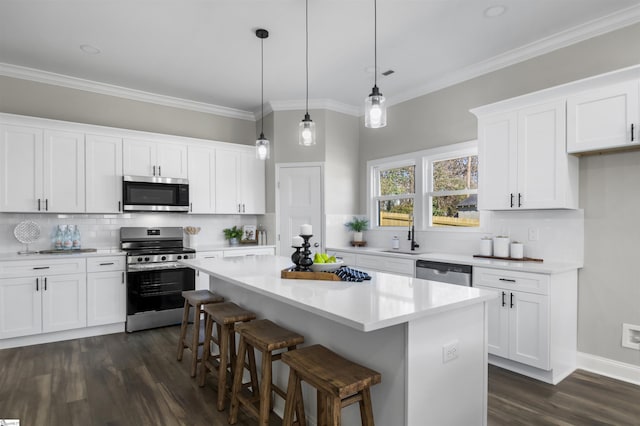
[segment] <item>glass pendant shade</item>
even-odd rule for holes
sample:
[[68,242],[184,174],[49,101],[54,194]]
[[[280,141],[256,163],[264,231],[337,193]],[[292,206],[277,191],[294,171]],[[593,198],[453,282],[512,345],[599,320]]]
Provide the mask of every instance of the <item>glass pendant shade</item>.
[[303,120],[299,123],[299,127],[298,131],[299,135],[299,145],[306,146],[311,146],[316,144],[316,133],[315,124],[310,118],[310,114],[306,113]]
[[268,139],[266,139],[263,133],[261,133],[255,144],[256,150],[256,158],[260,160],[265,160],[270,158],[270,144]]
[[374,86],[370,95],[365,100],[365,127],[370,128],[379,128],[387,126],[387,120],[386,101],[383,95],[379,91],[378,87]]

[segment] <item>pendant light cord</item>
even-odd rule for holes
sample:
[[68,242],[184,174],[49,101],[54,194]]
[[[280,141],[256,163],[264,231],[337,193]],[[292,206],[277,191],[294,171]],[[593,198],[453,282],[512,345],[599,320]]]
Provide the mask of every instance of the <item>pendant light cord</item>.
[[374,0],[374,87],[377,86],[377,0]]
[[309,85],[309,59],[308,50],[309,43],[308,38],[309,40],[308,23],[308,0],[306,0],[305,7],[305,14],[306,20],[305,24],[306,42],[306,48],[305,46],[306,54],[306,112],[308,115]]
[[264,38],[261,38],[261,117],[262,115],[261,122],[261,135],[264,135],[263,129],[264,127],[264,98],[263,94],[264,90]]

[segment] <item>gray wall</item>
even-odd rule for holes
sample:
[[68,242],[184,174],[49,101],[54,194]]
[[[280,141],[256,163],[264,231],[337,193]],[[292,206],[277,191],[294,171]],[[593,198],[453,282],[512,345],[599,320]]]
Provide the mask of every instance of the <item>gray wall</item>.
[[121,128],[222,141],[241,144],[254,144],[255,138],[255,121],[228,118],[210,114],[169,107],[89,92],[13,78],[0,76],[0,112]]
[[330,111],[327,111],[326,145],[325,188],[325,211],[327,215],[354,214],[358,212],[358,200],[357,183],[359,178],[358,157],[359,118]]
[[[388,112],[388,127],[371,131],[361,124],[360,141],[360,188],[366,188],[366,161],[372,159],[470,140],[477,138],[477,122],[469,110],[475,107],[640,63],[640,23],[485,75],[448,88],[391,107]],[[640,205],[637,186],[640,181],[640,153],[626,153],[584,158],[580,160],[580,191],[581,207],[585,209],[585,267],[579,272],[579,330],[578,349],[584,352],[628,363],[640,365],[640,352],[621,347],[621,322],[640,324],[640,280],[633,268],[637,255],[637,243],[640,239],[640,232],[635,221]],[[361,211],[365,211],[365,194],[361,190],[360,205]]]

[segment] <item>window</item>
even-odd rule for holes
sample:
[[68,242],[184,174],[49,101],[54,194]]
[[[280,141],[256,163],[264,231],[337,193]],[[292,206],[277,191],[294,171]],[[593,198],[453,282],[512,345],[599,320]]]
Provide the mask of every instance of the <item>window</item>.
[[375,210],[375,222],[378,226],[393,227],[407,227],[413,218],[414,210],[415,186],[415,163],[386,167],[374,168],[375,190],[374,200]]
[[480,218],[477,206],[478,172],[478,157],[475,150],[464,153],[456,153],[454,157],[436,158],[428,159],[427,174],[429,180],[426,186],[428,188],[427,193],[429,209],[429,225],[435,227],[445,226],[468,227],[480,227]]
[[374,160],[367,162],[369,180],[368,185],[369,194],[368,211],[370,222],[373,226],[388,228],[407,228],[413,224],[418,230],[435,229],[480,230],[481,213],[477,210],[478,184],[478,167],[477,140]]

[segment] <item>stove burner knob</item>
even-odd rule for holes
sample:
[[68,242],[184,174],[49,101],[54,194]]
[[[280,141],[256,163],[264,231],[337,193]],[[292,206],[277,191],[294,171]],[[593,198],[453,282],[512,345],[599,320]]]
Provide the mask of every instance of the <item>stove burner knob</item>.
[[150,260],[149,257],[145,257],[144,260],[145,261],[149,262],[148,261]]
[[188,255],[184,255],[184,259],[188,259],[190,257]]
[[143,258],[142,257],[138,257],[137,260],[138,262],[142,262]]
[[165,261],[167,259],[166,256],[162,256],[161,259],[163,261]]
[[182,258],[181,254],[180,256],[179,254],[177,257],[178,260],[181,260]]

